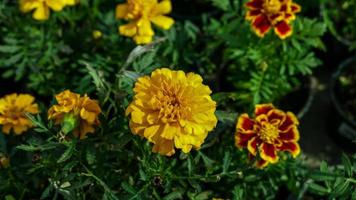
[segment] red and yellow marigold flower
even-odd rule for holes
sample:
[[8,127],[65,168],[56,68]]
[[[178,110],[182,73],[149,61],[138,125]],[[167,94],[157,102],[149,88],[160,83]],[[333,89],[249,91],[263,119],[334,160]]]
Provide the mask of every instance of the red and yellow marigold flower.
[[215,115],[216,104],[210,96],[211,92],[208,86],[204,85],[201,76],[193,73],[186,74],[182,71],[175,71],[165,68],[155,70],[150,76],[146,76],[139,78],[135,85],[134,91],[135,93],[134,99],[127,109],[125,114],[131,115],[130,126],[132,133],[144,137],[150,142],[154,144],[153,148],[153,152],[157,152],[163,155],[170,156],[175,153],[175,148],[180,149],[185,153],[190,152],[192,148],[199,149],[210,131],[217,125],[217,119]]
[[50,15],[50,10],[57,11],[61,11],[64,7],[68,5],[68,6],[73,5],[79,2],[79,0],[20,0],[20,9],[23,13],[27,13],[32,11],[33,10],[34,10],[33,15],[32,15],[34,19],[42,21],[48,19]]
[[38,104],[34,103],[35,99],[33,96],[26,94],[18,94],[14,93],[6,96],[0,99],[0,125],[2,125],[2,133],[9,134],[12,129],[16,135],[19,135],[26,131],[33,126],[32,122],[26,117],[25,113],[35,114],[39,113]]
[[151,24],[152,23],[163,29],[167,30],[174,24],[174,20],[171,18],[164,15],[171,13],[172,8],[170,0],[127,0],[127,3],[119,4],[116,8],[116,19],[124,19],[130,22],[125,25],[121,25],[119,28],[119,32],[120,34],[128,37],[132,37],[137,44],[147,44],[151,42],[154,34]]
[[66,90],[56,95],[56,99],[58,104],[54,105],[49,109],[48,114],[48,119],[54,120],[57,125],[62,124],[62,131],[66,134],[72,131],[75,136],[81,139],[86,138],[88,133],[94,133],[95,129],[94,127],[100,124],[98,117],[101,112],[101,109],[97,101],[90,99],[87,95],[81,96],[68,90]]
[[284,39],[292,35],[293,30],[290,24],[296,18],[295,14],[301,11],[301,7],[297,4],[290,0],[251,0],[245,4],[248,10],[246,14],[246,19],[251,21],[253,29],[258,36],[263,37],[272,27],[275,32],[279,37],[279,38]]
[[255,111],[255,116],[252,120],[247,114],[242,114],[239,118],[236,126],[235,141],[236,146],[240,148],[247,148],[248,151],[251,157],[255,157],[259,156],[260,159],[256,163],[258,167],[264,167],[271,163],[277,163],[279,159],[278,152],[283,151],[290,152],[293,157],[299,156],[300,148],[298,143],[299,137],[299,132],[297,128],[299,124],[298,120],[294,114],[290,112],[285,112],[276,108],[271,104],[261,104],[256,106]]

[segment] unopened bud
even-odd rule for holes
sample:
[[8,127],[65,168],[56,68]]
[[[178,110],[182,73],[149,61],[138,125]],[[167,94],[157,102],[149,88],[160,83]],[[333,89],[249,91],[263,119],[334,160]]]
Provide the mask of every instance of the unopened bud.
[[74,130],[76,127],[77,129],[78,123],[78,118],[72,114],[70,113],[71,114],[66,114],[64,117],[62,124],[62,132],[65,134],[67,134]]

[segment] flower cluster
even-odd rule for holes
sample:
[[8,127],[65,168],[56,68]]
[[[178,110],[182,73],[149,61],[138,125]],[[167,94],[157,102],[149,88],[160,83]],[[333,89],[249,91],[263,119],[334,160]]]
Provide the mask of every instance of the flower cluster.
[[0,99],[0,125],[2,125],[2,133],[9,134],[12,128],[16,135],[19,135],[26,131],[33,126],[30,120],[26,117],[25,113],[35,114],[39,113],[38,105],[33,101],[35,100],[33,96],[26,94],[10,94]]
[[49,109],[48,114],[48,118],[55,121],[55,124],[62,124],[62,131],[66,134],[73,131],[73,134],[81,139],[84,139],[88,133],[92,133],[95,131],[94,126],[100,124],[98,116],[101,112],[101,108],[99,106],[97,102],[91,99],[86,95],[82,97],[78,94],[72,92],[68,90],[66,90],[56,95],[56,99],[58,104],[54,105]]
[[131,22],[125,25],[121,25],[119,28],[119,34],[129,37],[133,37],[134,41],[138,44],[146,44],[151,42],[154,35],[154,32],[151,26],[151,22],[152,23],[163,29],[167,30],[174,24],[174,20],[171,18],[164,15],[171,13],[172,8],[170,0],[161,0],[163,1],[155,0],[127,0],[127,3],[119,4],[116,8],[116,19],[124,19]]
[[163,155],[172,156],[175,152],[175,148],[182,149],[183,152],[188,153],[192,148],[199,149],[209,133],[217,124],[217,119],[215,115],[216,104],[210,97],[211,91],[208,86],[203,84],[201,76],[193,73],[186,74],[182,71],[174,71],[164,68],[158,69],[151,73],[151,77],[147,76],[139,78],[135,85],[134,91],[135,93],[134,99],[127,109],[125,114],[131,115],[130,126],[132,132],[148,139],[148,141],[154,144],[153,152],[157,152]]
[[292,28],[290,24],[295,18],[295,14],[301,11],[301,7],[297,4],[290,0],[251,0],[245,4],[248,10],[246,14],[246,19],[251,21],[253,29],[258,36],[262,37],[273,27],[275,32],[279,37],[279,38],[284,39],[290,36],[293,32]]
[[48,19],[50,14],[50,8],[54,11],[61,11],[65,6],[69,6],[74,5],[80,1],[78,0],[20,0],[20,10],[25,13],[29,12],[33,10],[34,10],[33,14],[33,18],[40,21]]
[[255,107],[255,118],[251,119],[247,114],[242,114],[239,118],[236,126],[235,141],[236,146],[240,148],[247,148],[251,157],[255,157],[259,155],[260,159],[256,163],[258,167],[265,167],[270,163],[274,163],[278,162],[279,158],[277,153],[280,151],[287,151],[291,153],[294,158],[300,153],[300,148],[298,143],[299,137],[299,133],[297,127],[299,123],[296,117],[293,113],[289,112],[286,113],[276,108],[271,104],[262,104]]

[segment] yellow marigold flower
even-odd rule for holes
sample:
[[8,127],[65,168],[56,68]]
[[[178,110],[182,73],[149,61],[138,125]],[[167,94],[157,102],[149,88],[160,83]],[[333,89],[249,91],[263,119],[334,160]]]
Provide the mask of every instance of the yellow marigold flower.
[[68,133],[72,131],[75,136],[80,137],[80,139],[84,139],[88,133],[94,133],[94,126],[101,124],[97,116],[101,113],[101,109],[97,102],[97,101],[91,99],[86,95],[82,97],[78,94],[72,92],[68,90],[66,90],[55,96],[58,104],[54,105],[49,109],[48,114],[48,119],[55,121],[55,124],[62,124],[62,130],[64,133]]
[[258,36],[262,37],[273,27],[275,32],[282,40],[288,37],[293,33],[292,27],[289,23],[296,18],[295,14],[301,11],[301,7],[297,4],[292,1],[294,0],[251,0],[245,4],[248,10],[246,14],[246,19],[250,21],[255,32]]
[[217,119],[215,115],[216,104],[210,96],[211,92],[208,86],[204,85],[201,76],[193,73],[186,74],[182,71],[175,71],[165,68],[162,69],[158,69],[151,73],[151,77],[147,76],[139,78],[135,85],[134,91],[135,93],[134,99],[128,107],[126,111],[126,115],[131,115],[130,127],[133,134],[137,134],[148,139],[148,141],[154,144],[153,148],[153,152],[157,152],[163,155],[170,156],[175,153],[175,147],[186,153],[190,152],[191,148],[199,149],[210,131],[217,125]]
[[0,123],[2,126],[2,133],[9,134],[12,128],[16,135],[19,135],[26,131],[33,126],[30,120],[26,117],[25,113],[35,114],[39,113],[38,105],[34,102],[35,98],[33,96],[26,94],[14,94],[7,95],[0,99]]
[[164,15],[171,13],[172,8],[170,0],[127,0],[127,3],[119,4],[116,8],[116,19],[124,19],[131,22],[127,24],[119,27],[119,33],[122,35],[133,38],[137,44],[147,44],[151,42],[154,35],[154,32],[151,26],[151,22],[152,23],[163,29],[167,30],[174,24],[174,20],[171,18]]
[[255,106],[255,118],[251,119],[247,114],[242,114],[239,118],[236,126],[235,141],[236,146],[240,148],[247,148],[251,157],[256,157],[259,153],[260,160],[255,164],[259,167],[264,167],[271,163],[277,163],[279,159],[277,153],[280,151],[286,151],[291,153],[294,158],[299,155],[301,150],[298,143],[299,137],[299,132],[297,128],[299,124],[298,120],[294,114],[290,112],[285,112],[276,108],[271,104],[261,104]]

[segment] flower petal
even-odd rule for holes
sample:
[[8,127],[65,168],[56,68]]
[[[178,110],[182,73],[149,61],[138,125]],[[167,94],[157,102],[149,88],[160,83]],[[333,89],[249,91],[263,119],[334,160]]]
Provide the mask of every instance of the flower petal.
[[284,132],[285,133],[280,133],[279,138],[280,139],[284,141],[298,141],[300,137],[299,131],[298,130],[296,126],[293,126],[289,128],[288,131]]
[[119,32],[120,34],[128,37],[132,37],[136,35],[137,33],[137,28],[136,23],[132,22],[130,23],[125,25],[121,25],[119,28]]
[[301,12],[301,6],[297,5],[299,4],[293,3],[292,3],[291,7],[291,11],[292,13],[296,13]]
[[267,161],[271,163],[275,163],[278,162],[279,158],[277,154],[276,149],[274,146],[274,145],[266,143],[262,143],[259,148],[260,155],[262,159]]
[[299,125],[299,122],[296,116],[292,113],[291,112],[287,112],[285,120],[283,121],[279,128],[280,131],[283,132],[288,131],[291,126],[296,125],[296,126]]
[[239,118],[236,126],[236,130],[240,130],[241,132],[245,132],[252,131],[254,127],[255,122],[251,119],[249,118],[248,114],[244,113],[246,114],[242,114]]
[[280,39],[284,39],[290,36],[291,36],[293,31],[291,26],[285,21],[287,20],[282,20],[284,21],[279,22],[275,27],[274,29],[276,34],[278,35]]
[[56,0],[46,0],[46,2],[49,8],[50,7],[52,10],[57,11],[61,11],[65,5],[66,4],[62,1]]
[[174,24],[174,20],[172,18],[161,15],[160,15],[153,17],[150,19],[152,22],[153,23],[159,27],[165,30],[167,30]]
[[282,143],[284,144],[280,147],[279,148],[280,151],[287,151],[291,153],[294,158],[298,156],[300,154],[301,150],[299,144],[296,142],[285,142],[287,143]]
[[269,122],[273,124],[280,125],[281,122],[285,120],[286,114],[281,110],[277,109],[273,109],[269,111],[267,115],[268,117]]
[[128,11],[128,4],[120,4],[116,6],[115,17],[118,19],[126,18],[124,17],[127,15]]
[[33,18],[37,20],[47,20],[49,17],[50,11],[48,7],[48,6],[43,3],[41,4],[40,4],[34,12],[33,14]]
[[256,136],[257,135],[253,133],[251,134],[246,134],[239,132],[238,131],[235,135],[235,145],[240,148],[248,146],[247,145],[247,144],[252,137]]
[[248,9],[255,10],[259,10],[263,8],[263,1],[261,0],[252,0],[250,1],[245,4]]
[[172,7],[171,2],[170,0],[164,0],[160,2],[154,7],[154,13],[158,14],[159,15],[168,14],[172,11]]
[[260,140],[256,137],[254,137],[248,141],[247,148],[250,153],[255,156],[257,155],[257,147]]
[[266,166],[270,163],[262,159],[259,160],[255,163],[256,167],[261,169],[266,167]]
[[160,154],[168,156],[172,156],[175,152],[174,148],[174,144],[172,140],[168,140],[161,138],[163,139],[157,139],[156,142],[153,147],[152,152],[156,153],[160,153]]
[[252,27],[257,35],[260,37],[264,37],[265,34],[270,30],[271,26],[271,25],[268,19],[265,15],[261,14],[262,15],[257,16],[254,20],[252,24]]
[[255,106],[255,115],[256,117],[262,114],[267,114],[270,110],[274,109],[274,106],[271,104],[259,104]]
[[247,20],[254,20],[257,16],[261,14],[261,11],[259,10],[249,10],[251,11],[247,11],[245,18]]

